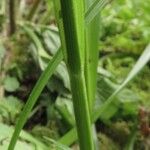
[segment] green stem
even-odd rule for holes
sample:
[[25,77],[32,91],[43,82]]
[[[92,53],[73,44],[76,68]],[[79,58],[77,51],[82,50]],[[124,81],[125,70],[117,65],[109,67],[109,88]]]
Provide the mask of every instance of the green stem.
[[93,143],[91,131],[91,123],[89,111],[88,106],[88,104],[86,92],[85,90],[86,90],[84,77],[81,75],[74,75],[70,74],[71,81],[71,85],[73,101],[75,114],[77,127],[78,134],[80,147],[81,150],[93,150]]
[[[86,51],[85,70],[86,84],[88,96],[89,105],[91,113],[93,110],[92,111],[94,104],[96,95],[96,88],[97,74],[98,56],[99,51],[98,48],[99,33],[100,19],[100,14],[98,14],[86,27]],[[93,4],[93,0],[85,0],[86,2],[86,12],[87,12],[89,7]]]
[[[86,87],[88,96],[88,100],[89,106],[90,114],[92,114],[94,105],[95,104],[96,92],[96,88],[97,74],[98,56],[99,51],[98,48],[99,33],[100,19],[100,14],[98,13],[90,23],[86,25],[86,48],[85,71]],[[95,149],[100,149],[97,147],[99,147],[98,143],[97,134],[95,127],[95,124],[93,124],[93,142],[94,140]],[[91,7],[94,8],[93,5],[95,2],[95,0],[85,0],[86,4],[85,11],[85,15],[86,13]],[[91,13],[93,9],[90,9],[90,11]]]
[[71,86],[72,94],[74,109],[78,135],[80,147],[81,150],[93,150],[94,148],[93,139],[92,141],[91,123],[90,114],[89,110],[87,93],[86,88],[84,69],[85,61],[85,35],[84,14],[84,2],[80,0],[75,1],[71,0],[70,1],[66,0],[61,0],[62,20],[63,18],[64,35],[62,35],[63,38],[65,34],[65,40],[61,42],[66,44],[66,51],[64,51],[64,55],[66,56],[66,62],[68,69],[70,77]]

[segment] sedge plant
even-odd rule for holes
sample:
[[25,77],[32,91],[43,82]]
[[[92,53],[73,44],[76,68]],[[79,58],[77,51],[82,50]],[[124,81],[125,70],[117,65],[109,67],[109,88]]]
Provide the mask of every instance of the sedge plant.
[[84,12],[85,7],[84,5],[84,1],[63,1],[59,0],[61,1],[55,1],[56,11],[58,15],[57,14],[58,25],[60,30],[60,34],[62,45],[64,51],[63,52],[65,60],[68,70],[70,78],[70,82],[71,86],[73,102],[77,128],[80,146],[80,149],[87,150],[85,149],[93,150],[94,146],[92,138],[91,121],[89,107],[87,92],[86,86],[84,69],[85,67],[85,50],[86,46],[85,41],[85,35],[84,14],[85,10]]
[[[73,26],[76,32],[73,35],[76,41],[76,47],[73,52],[79,57],[73,57],[75,61],[72,61],[72,52],[68,53],[70,48],[67,49],[66,44],[67,43],[65,39],[67,37],[64,31],[64,26],[67,30],[67,22],[65,26],[65,18],[59,20],[59,16],[62,9],[66,7],[59,1],[55,1],[56,10],[56,14],[58,22],[61,35],[63,50],[68,50],[63,52],[69,70],[72,83],[72,86],[77,86],[76,89],[81,88],[79,93],[73,93],[74,97],[79,96],[79,100],[77,101],[74,100],[74,105],[76,113],[76,117],[78,126],[80,141],[82,148],[86,149],[87,148],[93,149],[93,142],[91,132],[91,121],[90,112],[92,109],[92,104],[94,100],[94,96],[89,98],[93,90],[95,92],[95,82],[96,80],[94,76],[96,76],[96,66],[98,58],[94,59],[94,57],[98,51],[96,50],[97,46],[98,34],[96,33],[96,29],[98,26],[98,19],[96,24],[93,20],[100,11],[107,3],[103,0],[100,1],[96,0],[93,4],[92,1],[87,1],[87,5],[85,5],[85,1],[81,1],[82,11],[82,19],[75,21],[75,14],[77,13],[73,11],[75,10],[70,10],[73,16],[74,20],[70,20],[74,22]],[[59,50],[57,55],[56,54],[46,69],[41,76],[30,95],[29,99],[28,99],[23,111],[21,114],[16,126],[15,131],[13,135],[9,146],[9,150],[13,149],[15,145],[20,132],[25,123],[30,112],[37,100],[42,90],[46,84],[48,79],[52,75],[54,67],[56,67],[62,59],[62,54]],[[85,50],[87,47],[86,43],[90,42],[89,38],[90,38],[92,31],[95,31],[95,37],[93,36],[95,40],[96,44],[93,43],[93,47],[89,44],[87,45],[91,47],[87,50]],[[70,3],[71,9],[72,5],[76,9],[75,11],[79,10],[80,4],[74,3]],[[95,54],[91,51],[92,56],[90,53],[90,48],[95,48]],[[81,113],[83,120],[85,117],[85,122],[79,118]],[[74,68],[72,71],[72,62],[74,62]],[[74,75],[74,70],[80,76]],[[96,25],[92,27],[90,24],[90,22]],[[68,58],[69,54],[71,56],[68,63]],[[92,85],[91,92],[90,90],[90,82]],[[82,24],[82,28],[78,25],[78,23]],[[91,68],[93,72],[92,73],[88,70]],[[80,17],[80,12],[78,12],[78,17]],[[90,25],[88,26],[85,30],[85,25]],[[80,31],[82,32],[81,37],[80,36]],[[82,130],[86,127],[86,131]],[[92,21],[91,19],[89,16],[92,16]],[[81,125],[80,119],[83,123]],[[88,140],[89,145],[86,144]],[[94,72],[93,78],[91,77]],[[31,37],[32,39],[33,37],[30,33]],[[90,91],[87,95],[87,91]],[[78,106],[81,106],[80,110]],[[84,132],[80,134],[80,131]],[[88,132],[88,137],[86,136]],[[82,42],[79,41],[82,39]],[[83,106],[84,112],[82,109]],[[78,114],[79,109],[80,111]],[[74,89],[74,87],[71,88]],[[74,91],[76,90],[71,90]]]
[[[127,84],[143,67],[149,60],[149,56],[150,52],[148,47],[125,81],[123,83],[108,99],[96,112],[93,110],[95,97],[96,81],[96,72],[98,57],[98,52],[99,22],[99,13],[101,9],[108,1],[102,0],[79,0],[75,1],[71,0],[54,0],[55,7],[55,11],[61,39],[62,47],[53,58],[48,65],[46,69],[41,76],[30,95],[17,123],[16,127],[9,146],[8,150],[13,150],[15,146],[17,139],[19,136],[20,132],[24,125],[29,115],[29,114],[37,100],[44,87],[58,65],[62,61],[63,57],[67,66],[70,78],[72,94],[75,114],[76,122],[76,127],[71,129],[66,135],[58,141],[64,144],[69,145],[76,141],[78,136],[80,147],[81,150],[94,150],[95,148],[93,138],[92,124],[106,111],[113,101],[115,96],[124,88]],[[146,55],[148,59],[143,59]]]

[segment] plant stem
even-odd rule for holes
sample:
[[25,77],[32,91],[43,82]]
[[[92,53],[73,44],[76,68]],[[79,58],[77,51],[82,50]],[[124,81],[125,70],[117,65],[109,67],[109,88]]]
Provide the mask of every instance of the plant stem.
[[[100,14],[98,13],[91,22],[87,25],[86,26],[86,47],[85,72],[86,86],[88,99],[90,114],[92,114],[95,102],[96,94],[96,90],[97,74],[98,56],[99,51],[98,48],[99,33],[100,19]],[[99,147],[98,143],[97,134],[95,127],[95,125],[93,122],[93,139],[95,147],[95,149],[100,149],[97,147]],[[86,12],[85,10],[86,13],[90,7],[94,5],[95,0],[85,0],[86,5],[85,8]]]
[[71,0],[69,1],[65,0],[61,0],[62,20],[63,18],[64,35],[61,36],[64,37],[65,35],[65,40],[61,42],[63,43],[65,42],[66,47],[66,51],[64,51],[64,55],[68,57],[66,57],[66,62],[68,69],[70,77],[71,86],[73,102],[77,128],[78,135],[80,147],[81,150],[93,150],[94,146],[92,138],[91,125],[90,113],[88,104],[88,100],[86,88],[84,69],[85,61],[85,34],[84,13],[84,1],[79,0],[75,1]]
[[8,35],[10,36],[14,34],[16,30],[16,18],[15,14],[16,16],[15,11],[15,0],[9,0],[8,8],[9,6],[8,10],[9,16],[9,26]]

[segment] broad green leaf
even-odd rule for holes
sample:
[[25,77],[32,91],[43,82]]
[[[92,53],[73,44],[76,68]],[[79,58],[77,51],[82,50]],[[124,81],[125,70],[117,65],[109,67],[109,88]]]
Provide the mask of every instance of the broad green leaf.
[[67,70],[67,68],[64,62],[61,62],[57,68],[55,74],[59,79],[63,81],[64,87],[69,90],[70,90],[70,81],[69,76]]
[[58,29],[57,27],[52,27],[54,26],[51,27],[50,25],[50,29],[46,29],[41,33],[43,38],[42,41],[43,39],[45,46],[46,44],[46,47],[50,53],[54,55],[56,53],[60,46],[60,41]]
[[55,107],[56,107],[58,111],[61,115],[62,117],[70,127],[73,127],[75,124],[74,114],[73,109],[73,105],[71,99],[67,98],[69,99],[62,97],[59,96],[56,101]]
[[38,63],[39,63],[41,68],[44,69],[46,64],[43,62],[43,59],[45,59],[49,60],[50,58],[50,57],[46,51],[45,51],[41,41],[40,40],[36,34],[35,34],[33,29],[32,29],[27,25],[22,25],[23,30],[24,30],[31,39],[31,41],[32,39],[37,49],[37,55]]
[[5,79],[3,85],[4,83],[4,86],[5,90],[9,92],[13,92],[17,90],[18,89],[20,84],[16,78],[15,77],[7,76]]
[[[21,150],[19,149],[24,150],[48,150],[48,147],[43,143],[37,139],[33,137],[33,136],[22,130],[20,136],[21,140],[17,140],[19,141],[17,142],[15,150]],[[0,140],[2,143],[0,145],[0,149],[3,150],[7,150],[8,148],[8,147],[10,140],[12,134],[14,129],[13,127],[10,127],[7,125],[0,123]]]
[[11,123],[15,123],[15,121],[16,121],[19,114],[23,106],[24,105],[20,102],[22,101],[16,98],[17,97],[10,96],[8,97],[2,98],[4,99],[0,101],[0,116],[3,122],[4,121],[8,123],[13,122]]
[[35,43],[37,50],[38,48],[38,55],[45,58],[49,59],[50,57],[44,49],[44,48],[40,40],[36,34],[35,34],[33,29],[32,29],[28,26],[27,25],[23,25],[22,27],[23,29],[31,39],[32,41],[33,39],[34,45]]

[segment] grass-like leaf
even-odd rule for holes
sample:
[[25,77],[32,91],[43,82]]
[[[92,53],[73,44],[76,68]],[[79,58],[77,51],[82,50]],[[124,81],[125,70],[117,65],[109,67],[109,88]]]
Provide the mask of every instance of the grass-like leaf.
[[[84,71],[86,87],[87,95],[88,99],[88,103],[90,114],[91,115],[93,111],[93,107],[95,102],[96,92],[96,88],[97,74],[98,56],[99,51],[98,48],[99,35],[100,29],[100,14],[98,13],[89,24],[85,24],[86,32],[86,40],[85,63],[85,67]],[[95,146],[95,150],[98,146],[99,148],[98,144],[97,135],[94,124],[93,125],[93,139]],[[89,7],[96,1],[94,0],[85,0],[85,4],[86,4],[85,8],[85,12],[89,10],[87,9],[92,7]],[[89,9],[92,10],[94,9]],[[86,19],[85,20],[86,22]]]
[[47,137],[43,137],[47,140],[51,142],[49,143],[53,143],[51,144],[54,145],[53,149],[56,148],[54,149],[65,150],[72,150],[70,148],[64,145],[63,145],[60,143],[54,140]]
[[[37,150],[48,150],[49,148],[46,144],[36,138],[27,132],[26,131],[22,130],[20,134],[20,139],[19,139],[17,144],[15,150],[27,150],[25,149],[29,150],[30,148],[30,150],[35,148],[36,146]],[[0,144],[0,149],[3,150],[7,150],[11,135],[13,134],[14,129],[15,128],[11,126],[11,127],[7,125],[6,124],[0,123],[0,139],[1,141],[5,139],[8,139],[2,144]]]
[[107,110],[114,100],[114,99],[121,90],[128,85],[129,82],[140,72],[149,61],[150,59],[150,44],[149,44],[142,54],[133,68],[130,72],[127,77],[124,81],[118,88],[108,99],[105,103],[101,106],[100,107],[93,115],[94,120],[97,120],[99,117],[100,116],[103,114],[104,114],[105,110],[106,112]]
[[13,150],[15,146],[17,140],[21,130],[23,127],[32,109],[41,93],[43,89],[47,83],[49,79],[53,74],[55,70],[58,65],[62,60],[63,57],[61,49],[58,50],[58,51],[49,63],[47,67],[40,77],[31,93],[23,110],[16,125],[14,133],[11,139],[11,140],[8,150]]
[[95,0],[87,10],[85,13],[85,23],[86,25],[90,24],[93,20],[105,6],[110,2],[112,1],[110,0]]
[[[95,100],[96,83],[97,77],[97,73],[98,55],[99,51],[98,48],[99,32],[100,14],[99,14],[87,25],[86,26],[86,49],[85,56],[86,54],[85,61],[85,75],[86,85],[88,97],[89,107],[90,111],[92,111],[94,102]],[[92,1],[86,0],[85,0],[86,4],[86,10],[88,10],[88,9],[95,0],[90,0]],[[94,40],[91,40],[92,39]]]

